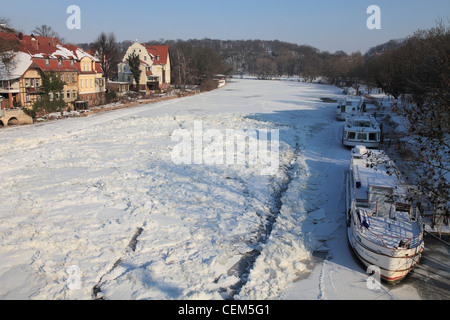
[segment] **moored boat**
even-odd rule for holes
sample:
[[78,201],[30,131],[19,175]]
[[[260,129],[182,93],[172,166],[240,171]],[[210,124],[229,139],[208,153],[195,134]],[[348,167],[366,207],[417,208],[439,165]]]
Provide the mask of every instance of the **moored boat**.
[[363,146],[356,146],[352,151],[350,169],[346,178],[346,199],[347,233],[349,243],[358,258],[366,267],[375,266],[380,269],[380,277],[388,282],[397,282],[402,280],[420,260],[424,248],[423,235],[423,223],[419,210],[413,204],[412,197],[402,179],[393,161],[381,150],[370,150]]
[[337,120],[345,121],[343,120],[345,120],[347,116],[354,114],[359,114],[364,111],[363,110],[363,102],[362,97],[358,96],[347,96],[344,100],[340,101],[337,106],[336,115]]
[[381,141],[381,126],[377,122],[374,117],[368,114],[363,114],[359,115],[352,115],[347,117],[343,131],[342,139],[342,143],[346,146],[354,147],[358,145],[362,145],[366,147],[373,148],[379,148]]

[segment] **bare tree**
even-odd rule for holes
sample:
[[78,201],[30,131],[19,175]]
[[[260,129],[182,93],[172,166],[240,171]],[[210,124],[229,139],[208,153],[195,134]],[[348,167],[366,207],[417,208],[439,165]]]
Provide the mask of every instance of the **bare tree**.
[[185,89],[187,84],[192,84],[193,81],[192,76],[192,71],[190,66],[191,64],[191,59],[179,48],[175,48],[177,49],[171,50],[172,62],[172,71],[175,75],[174,79],[177,84],[183,89]]
[[15,33],[16,31],[10,26],[10,22],[9,19],[1,17],[0,18],[0,32]]
[[117,71],[117,66],[120,61],[120,52],[119,45],[116,40],[115,34],[111,33],[107,36],[103,31],[94,43],[91,44],[91,49],[95,50],[97,55],[100,60],[104,75],[107,80],[112,79]]
[[448,217],[449,190],[450,166],[450,27],[440,22],[436,27],[426,31],[418,31],[409,39],[403,49],[409,56],[409,66],[404,74],[411,104],[404,104],[401,109],[408,119],[410,124],[409,130],[415,138],[414,155],[413,160],[418,163],[419,179],[420,187],[429,197],[436,209]]
[[259,58],[256,62],[256,74],[258,78],[259,79],[263,79],[268,80],[266,79],[271,79],[277,75],[277,66],[275,62],[269,58]]
[[39,26],[36,26],[31,32],[35,35],[44,37],[59,38],[59,36],[57,32],[53,30],[51,26],[43,25]]

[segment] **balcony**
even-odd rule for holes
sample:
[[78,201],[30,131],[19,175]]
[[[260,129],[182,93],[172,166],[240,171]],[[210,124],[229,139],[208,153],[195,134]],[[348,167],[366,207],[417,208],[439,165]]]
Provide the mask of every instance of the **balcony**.
[[20,82],[16,79],[14,80],[0,80],[0,93],[7,93],[15,94],[20,92],[19,83]]
[[5,87],[0,86],[0,93],[19,93],[20,91],[20,89],[19,88]]
[[38,87],[27,86],[26,88],[26,92],[29,94],[40,94],[44,93],[44,90],[42,86]]

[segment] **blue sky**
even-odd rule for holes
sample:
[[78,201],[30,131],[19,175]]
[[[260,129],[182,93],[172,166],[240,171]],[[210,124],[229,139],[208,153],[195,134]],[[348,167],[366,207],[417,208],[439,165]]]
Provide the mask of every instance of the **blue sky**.
[[[45,24],[49,25],[70,43],[91,42],[103,31],[107,33],[114,32],[118,40],[138,40],[142,42],[161,39],[198,39],[207,38],[227,40],[248,39],[277,40],[310,45],[324,51],[334,52],[340,49],[349,53],[360,50],[363,54],[372,46],[410,35],[419,29],[427,29],[436,25],[436,20],[440,18],[448,24],[450,20],[450,0],[323,0],[319,1],[285,0],[270,1],[262,0],[229,0],[225,1],[209,0],[126,1],[110,0],[72,0],[10,1],[0,0],[0,17],[8,18],[13,27],[28,34],[37,26]],[[378,5],[381,10],[381,30],[369,30],[366,26],[366,22],[370,15],[365,12],[370,5]],[[66,22],[70,15],[66,12],[68,5],[78,5],[81,10],[81,30],[71,30],[67,28]]]

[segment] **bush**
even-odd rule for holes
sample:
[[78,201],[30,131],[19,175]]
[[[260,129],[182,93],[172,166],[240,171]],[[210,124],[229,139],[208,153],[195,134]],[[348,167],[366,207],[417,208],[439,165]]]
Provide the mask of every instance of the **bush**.
[[205,80],[199,87],[200,90],[203,91],[210,91],[216,89],[217,89],[218,85],[217,81],[211,79],[209,80]]
[[33,106],[32,111],[35,115],[38,114],[46,113],[59,112],[63,111],[65,107],[66,106],[64,101],[62,98],[54,100],[51,100],[47,98],[42,97],[41,99],[35,102]]
[[105,99],[106,103],[108,103],[116,101],[117,97],[117,95],[115,91],[109,91],[111,92],[106,92],[105,95]]
[[34,111],[34,107],[33,109],[24,108],[22,109],[24,113],[28,115],[34,119],[36,118],[36,114],[37,116],[35,109]]

